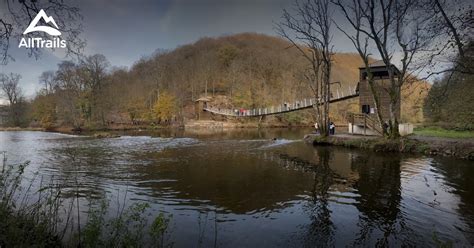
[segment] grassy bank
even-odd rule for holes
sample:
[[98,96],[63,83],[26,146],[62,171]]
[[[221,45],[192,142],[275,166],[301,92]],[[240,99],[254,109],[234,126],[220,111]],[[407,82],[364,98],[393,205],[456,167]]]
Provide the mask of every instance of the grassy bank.
[[418,127],[413,130],[416,135],[433,137],[454,138],[465,139],[470,138],[474,138],[474,131],[464,130],[451,130],[445,129],[441,127],[437,127],[433,126],[434,127]]
[[431,155],[450,156],[465,159],[474,160],[474,147],[473,142],[467,139],[448,140],[438,139],[432,139],[428,141],[420,139],[415,136],[411,137],[404,137],[395,140],[391,140],[380,137],[371,137],[347,135],[338,135],[326,137],[322,137],[318,135],[307,135],[304,140],[316,146],[325,145],[329,145],[342,146],[350,148],[357,148],[370,150],[376,152],[383,152],[388,153],[393,152]]

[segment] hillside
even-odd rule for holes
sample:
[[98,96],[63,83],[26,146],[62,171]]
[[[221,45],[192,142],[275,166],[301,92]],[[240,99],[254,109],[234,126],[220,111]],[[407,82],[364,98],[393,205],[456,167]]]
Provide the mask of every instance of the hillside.
[[[194,101],[203,96],[213,97],[212,105],[227,108],[258,108],[308,98],[312,95],[304,76],[308,64],[290,43],[278,37],[252,33],[244,33],[235,35],[212,38],[203,38],[192,44],[182,46],[170,51],[159,50],[152,55],[138,61],[129,69],[115,68],[104,76],[90,75],[81,79],[88,70],[86,65],[73,65],[66,63],[60,65],[56,74],[60,84],[66,87],[46,96],[38,96],[36,101],[38,112],[37,119],[47,120],[50,125],[55,118],[60,125],[72,124],[76,125],[103,125],[107,122],[112,123],[127,123],[158,119],[170,122],[196,119]],[[340,82],[331,86],[334,95],[338,91],[347,91],[349,86],[355,88],[359,79],[358,70],[362,63],[357,54],[339,53],[334,56],[332,82]],[[406,91],[411,93],[403,104],[403,108],[409,114],[401,117],[406,121],[420,121],[422,110],[413,115],[413,109],[420,109],[425,95],[420,93],[421,87],[412,87]],[[307,110],[273,117],[265,118],[266,123],[278,125],[308,124],[312,122],[312,110]],[[348,101],[331,105],[331,119],[338,123],[345,123],[345,113],[358,110],[357,98]],[[77,95],[76,93],[77,77],[84,82],[84,87],[93,87]],[[90,86],[90,78],[105,79]],[[95,56],[88,57],[91,62],[105,59]]]
[[[287,101],[291,101],[311,96],[308,86],[305,82],[303,73],[307,65],[305,60],[299,54],[288,42],[280,38],[259,34],[246,33],[215,38],[204,38],[192,44],[179,47],[173,51],[159,52],[149,58],[137,62],[125,76],[129,79],[126,84],[134,90],[124,91],[130,97],[143,98],[143,93],[155,88],[172,92],[177,97],[179,104],[182,108],[192,103],[192,101],[204,95],[213,96],[225,96],[224,100],[219,103],[227,107],[244,108],[262,107]],[[342,83],[333,85],[333,90],[347,90],[348,86],[355,87],[358,81],[358,68],[362,64],[358,55],[349,53],[340,53],[335,55],[333,68],[332,81]],[[342,120],[345,113],[349,110],[357,111],[357,99],[333,106],[332,114],[336,120]],[[420,99],[411,98],[407,98],[409,102],[404,102],[404,109],[408,110],[421,108]],[[116,80],[123,82],[123,74],[118,71]],[[186,111],[182,113],[188,118],[193,118],[192,113]],[[299,113],[297,119],[308,116],[308,113],[304,114]],[[409,117],[405,116],[405,120],[410,121]],[[146,96],[152,98],[155,96]]]

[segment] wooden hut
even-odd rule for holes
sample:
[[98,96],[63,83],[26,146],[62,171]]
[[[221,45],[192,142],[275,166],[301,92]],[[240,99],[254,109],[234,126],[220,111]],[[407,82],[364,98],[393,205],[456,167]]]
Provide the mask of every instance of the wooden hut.
[[195,101],[195,115],[197,120],[205,120],[210,119],[210,113],[203,110],[208,107],[209,102],[210,102],[213,100],[209,97],[202,97],[196,100]]
[[[352,133],[375,134],[382,134],[382,130],[380,130],[380,124],[377,117],[377,112],[380,112],[383,122],[390,120],[390,96],[389,94],[391,85],[389,77],[389,73],[386,64],[382,61],[376,61],[370,65],[370,70],[373,76],[374,82],[374,90],[378,96],[379,102],[378,108],[375,107],[375,103],[373,95],[369,85],[367,67],[359,67],[360,79],[358,84],[359,102],[359,113],[352,113],[349,118],[349,132]],[[398,97],[399,100],[395,107],[395,115],[400,121],[400,97]],[[399,70],[392,64],[396,77],[399,74]]]
[[[379,100],[379,105],[377,110],[375,106],[374,100],[367,77],[367,71],[365,67],[359,67],[360,74],[359,87],[359,105],[360,113],[368,114],[374,117],[378,111],[380,112],[383,120],[388,120],[390,117],[389,107],[390,105],[390,97],[389,93],[390,85],[389,73],[387,67],[383,61],[378,61],[370,64],[370,71],[372,72],[375,83],[375,92],[377,92]],[[400,118],[400,101],[397,102],[395,114],[399,120]],[[396,77],[399,74],[399,70],[393,65],[391,65],[394,69]]]

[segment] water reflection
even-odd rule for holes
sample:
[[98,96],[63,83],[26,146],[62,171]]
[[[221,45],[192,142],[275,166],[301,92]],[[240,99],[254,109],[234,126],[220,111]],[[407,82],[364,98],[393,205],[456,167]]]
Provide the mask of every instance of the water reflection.
[[0,150],[7,150],[16,161],[32,160],[31,172],[38,172],[41,176],[54,178],[67,183],[79,178],[81,197],[115,198],[118,190],[129,192],[128,202],[139,201],[149,202],[155,212],[173,213],[173,241],[177,247],[202,246],[240,247],[245,246],[279,247],[350,246],[435,246],[434,235],[441,241],[452,241],[455,246],[470,246],[474,241],[474,191],[472,162],[449,159],[374,153],[358,150],[323,147],[316,149],[294,139],[302,137],[301,131],[276,130],[241,130],[234,132],[187,133],[182,131],[153,133],[148,136],[130,134],[117,139],[94,139],[33,132],[0,132]]
[[[235,214],[242,214],[279,208],[278,203],[290,201],[298,198],[312,182],[312,177],[303,171],[287,170],[274,164],[275,158],[270,158],[268,153],[252,154],[244,149],[250,144],[246,142],[231,146],[229,142],[211,142],[203,146],[190,147],[184,152],[180,150],[167,150],[161,153],[155,153],[147,154],[148,158],[159,162],[149,166],[136,168],[134,174],[140,176],[139,186],[153,189],[154,196],[165,195],[174,199],[178,205],[183,204],[182,200],[188,203],[193,202],[197,204],[204,201]],[[262,159],[267,154],[267,159]]]
[[399,217],[400,213],[401,192],[400,171],[400,157],[394,153],[389,159],[381,157],[366,155],[362,155],[355,157],[352,161],[352,168],[358,172],[359,178],[354,186],[360,196],[356,206],[360,213],[358,226],[360,229],[355,240],[354,245],[364,245],[371,241],[372,235],[376,230],[382,232],[381,237],[375,241],[375,246],[387,246],[389,240],[397,229],[396,225],[398,221],[403,222],[402,218]]
[[304,210],[308,215],[310,222],[305,229],[307,229],[303,235],[303,245],[309,247],[314,246],[314,244],[318,244],[326,246],[332,245],[334,242],[334,231],[335,227],[331,217],[332,212],[329,205],[330,196],[330,188],[335,183],[334,179],[337,175],[331,170],[329,161],[331,161],[333,154],[330,149],[326,148],[317,149],[317,164],[315,164],[313,172],[313,183],[311,191],[311,198],[303,207]]

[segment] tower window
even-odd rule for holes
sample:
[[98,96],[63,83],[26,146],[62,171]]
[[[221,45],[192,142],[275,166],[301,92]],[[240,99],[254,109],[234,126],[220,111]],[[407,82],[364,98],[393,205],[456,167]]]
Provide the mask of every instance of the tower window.
[[364,113],[369,114],[370,112],[370,105],[362,105],[362,113]]

